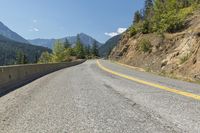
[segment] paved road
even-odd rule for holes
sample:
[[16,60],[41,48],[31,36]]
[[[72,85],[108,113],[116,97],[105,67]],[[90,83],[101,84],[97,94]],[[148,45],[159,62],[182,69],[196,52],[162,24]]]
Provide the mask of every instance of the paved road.
[[[0,132],[3,133],[65,133],[161,133],[159,132],[168,133],[178,133],[187,132],[196,133],[200,132],[200,100],[170,92],[157,88],[129,80],[109,73],[99,68],[94,60],[93,60],[74,67],[64,69],[45,76],[0,98]],[[200,95],[200,85],[193,84],[161,77],[144,72],[140,72],[112,63],[108,61],[100,60],[101,65],[113,71],[143,80],[164,86],[177,89],[185,92],[189,92],[193,94]]]

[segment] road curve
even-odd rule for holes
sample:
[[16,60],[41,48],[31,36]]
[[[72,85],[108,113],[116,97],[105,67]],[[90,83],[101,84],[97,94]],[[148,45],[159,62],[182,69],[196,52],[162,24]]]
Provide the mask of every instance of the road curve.
[[[0,133],[70,133],[161,133],[171,133],[187,132],[196,133],[200,132],[200,100],[165,90],[161,89],[158,87],[134,81],[108,72],[99,67],[94,59],[80,65],[58,71],[45,76],[30,83],[0,98]],[[122,74],[126,76],[150,83],[169,88],[173,88],[181,92],[185,92],[198,97],[200,94],[200,85],[185,82],[162,77],[148,73],[136,71],[132,69],[104,60],[100,60],[99,63],[104,67],[114,72]]]

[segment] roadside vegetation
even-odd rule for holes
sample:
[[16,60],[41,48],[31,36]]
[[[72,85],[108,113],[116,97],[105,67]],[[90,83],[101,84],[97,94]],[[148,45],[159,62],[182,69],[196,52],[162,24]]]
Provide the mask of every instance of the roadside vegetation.
[[88,44],[88,46],[84,46],[81,42],[79,35],[78,34],[76,43],[74,47],[70,44],[68,40],[66,38],[65,42],[62,42],[59,40],[56,41],[53,48],[52,53],[47,52],[43,52],[40,58],[39,59],[38,63],[52,63],[67,62],[78,59],[88,59],[97,58],[99,56],[98,51],[98,47],[97,42],[94,42],[94,43],[91,48]]
[[138,47],[139,45],[139,50],[145,53],[148,52],[150,52],[152,47],[151,42],[149,40],[145,39],[141,40],[140,40],[139,44]]
[[187,16],[192,14],[194,10],[200,8],[199,3],[200,5],[200,0],[150,0],[146,0],[144,9],[135,12],[134,17],[133,24],[129,29],[129,33],[131,37],[137,34],[138,33],[148,34],[149,33],[157,33],[162,34],[166,32],[171,33],[177,32],[185,28],[186,25],[185,20]]
[[188,54],[184,55],[184,56],[180,58],[180,64],[183,64],[184,63],[190,58],[191,54]]

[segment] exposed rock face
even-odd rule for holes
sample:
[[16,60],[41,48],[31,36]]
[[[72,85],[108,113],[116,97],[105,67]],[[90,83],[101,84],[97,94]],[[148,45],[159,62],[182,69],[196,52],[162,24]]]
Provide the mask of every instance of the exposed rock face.
[[[127,64],[151,70],[158,73],[162,72],[192,79],[196,79],[200,80],[200,10],[191,16],[187,20],[188,24],[187,28],[180,32],[171,34],[164,34],[164,36],[159,35],[155,34],[138,34],[133,37],[129,37],[128,33],[125,33],[122,38],[118,45],[114,48],[110,55],[110,58]],[[138,49],[138,46],[141,45],[139,42],[144,39],[149,41],[151,45],[151,49],[147,52],[144,52]]]

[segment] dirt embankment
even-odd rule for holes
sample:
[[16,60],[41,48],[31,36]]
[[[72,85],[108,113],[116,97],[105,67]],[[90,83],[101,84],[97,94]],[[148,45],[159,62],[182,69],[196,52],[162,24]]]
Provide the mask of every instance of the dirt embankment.
[[[120,62],[138,67],[144,68],[145,70],[176,77],[184,78],[194,80],[200,80],[200,11],[196,11],[192,16],[188,17],[187,22],[187,27],[182,31],[176,33],[170,34],[167,33],[163,35],[159,35],[155,33],[149,34],[138,34],[132,37],[130,37],[128,33],[124,33],[123,37],[119,43],[112,51],[110,55],[110,59],[117,60]],[[148,41],[145,43],[140,43],[144,40]],[[144,44],[146,46],[140,46]],[[141,51],[141,47],[143,48]]]

